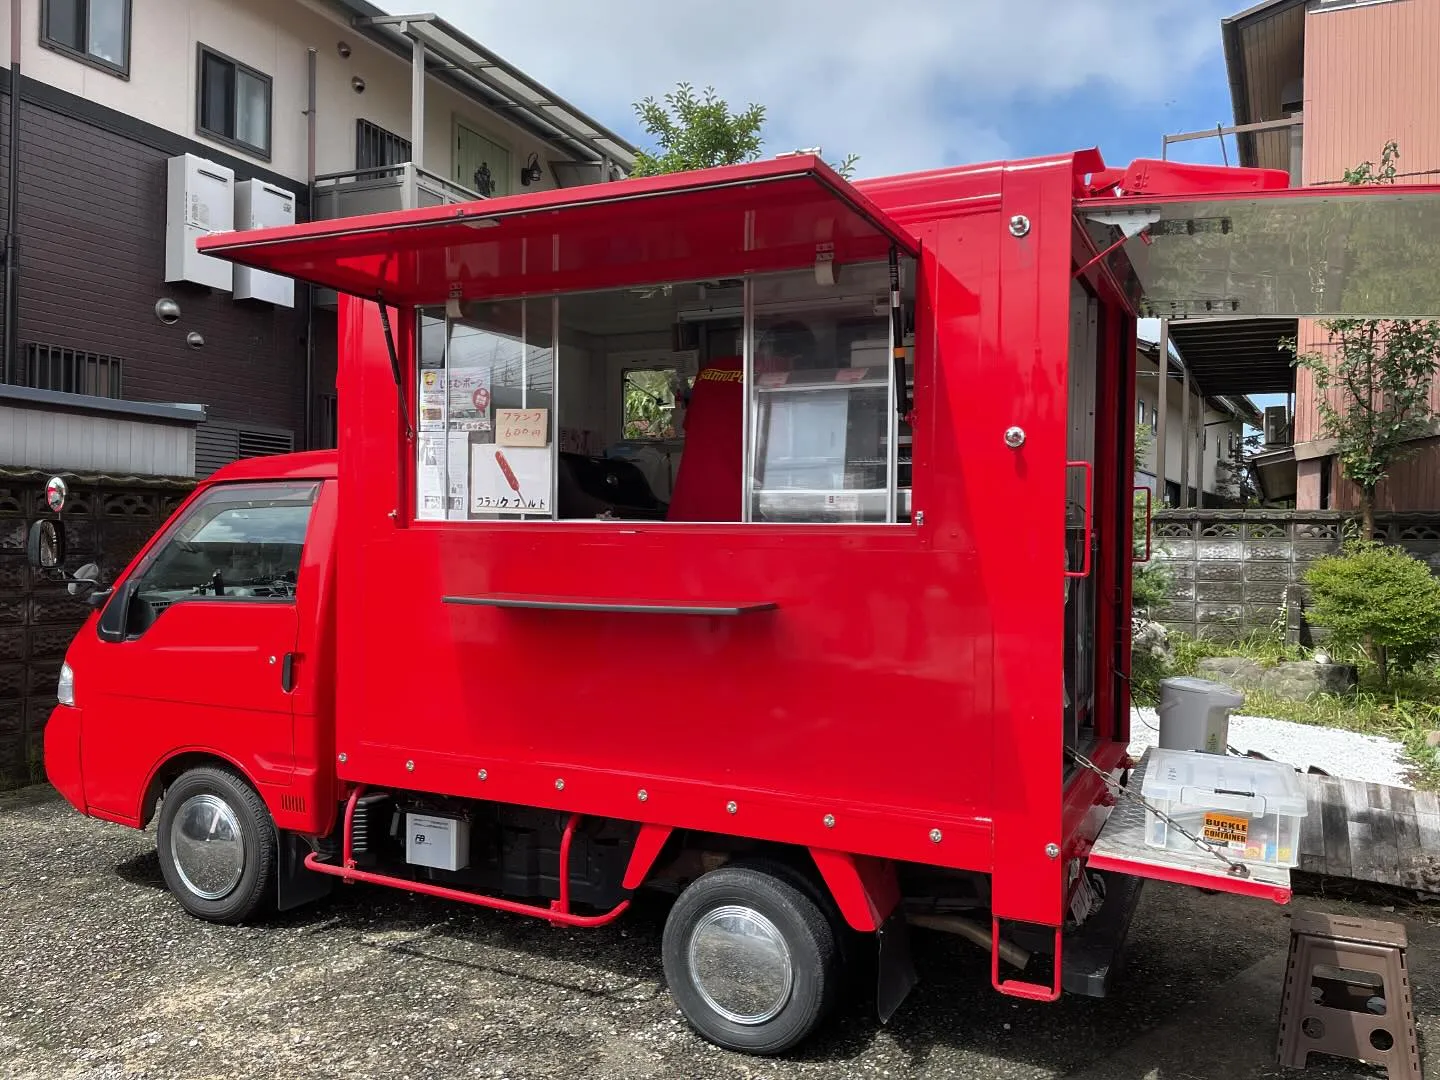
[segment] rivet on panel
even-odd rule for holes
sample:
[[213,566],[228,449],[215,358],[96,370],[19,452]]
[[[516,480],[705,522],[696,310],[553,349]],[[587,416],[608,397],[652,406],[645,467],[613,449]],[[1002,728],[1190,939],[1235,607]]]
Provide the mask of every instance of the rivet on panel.
[[835,824],[835,818],[833,814],[826,814],[823,819],[823,823],[826,828],[833,828]]
[[486,781],[488,778],[488,770],[482,768],[477,773],[479,781]]
[[343,764],[347,761],[347,755],[344,751],[338,754],[338,761]]
[[1030,230],[1031,226],[1030,220],[1024,215],[1016,215],[1011,217],[1009,224],[1009,230],[1012,236],[1019,238],[1027,235]]
[[737,813],[738,809],[738,805],[735,801],[731,801],[726,804],[726,811],[731,814]]
[[641,803],[648,801],[648,792],[644,789],[640,789],[637,793],[637,798]]
[[935,843],[940,843],[943,837],[940,829],[935,828],[930,831],[929,836],[930,840]]
[[1048,843],[1045,849],[1046,856],[1052,859],[1058,858],[1060,853],[1060,849],[1058,845],[1054,843]]
[[407,760],[405,764],[406,771],[413,772],[415,768],[415,764],[413,760]]
[[557,791],[563,791],[565,787],[565,782],[563,779],[557,778],[555,782],[555,786]]

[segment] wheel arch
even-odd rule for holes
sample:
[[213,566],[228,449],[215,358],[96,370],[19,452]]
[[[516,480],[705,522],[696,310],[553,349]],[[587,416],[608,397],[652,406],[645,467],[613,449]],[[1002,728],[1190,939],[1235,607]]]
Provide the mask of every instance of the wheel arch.
[[269,802],[263,790],[237,761],[212,749],[191,747],[176,750],[160,760],[152,769],[145,784],[137,816],[138,828],[145,829],[153,819],[160,798],[166,788],[183,774],[195,768],[206,766],[221,768],[233,773],[254,789],[269,810]]

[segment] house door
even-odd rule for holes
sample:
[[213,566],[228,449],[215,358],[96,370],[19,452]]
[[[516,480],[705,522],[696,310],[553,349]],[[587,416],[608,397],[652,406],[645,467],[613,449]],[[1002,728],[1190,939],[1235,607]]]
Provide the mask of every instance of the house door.
[[473,130],[460,121],[455,122],[454,182],[485,197],[509,195],[512,189],[509,151],[495,142]]

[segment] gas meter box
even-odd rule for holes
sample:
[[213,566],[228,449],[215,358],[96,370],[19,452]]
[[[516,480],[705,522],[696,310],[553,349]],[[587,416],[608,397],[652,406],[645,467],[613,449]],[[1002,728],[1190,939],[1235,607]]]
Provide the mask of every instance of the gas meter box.
[[[1146,842],[1150,847],[1189,852],[1200,850],[1176,825],[1235,859],[1282,867],[1297,866],[1301,823],[1308,811],[1307,801],[1293,766],[1281,762],[1157,748],[1152,750],[1141,790],[1147,803]],[[1172,825],[1157,810],[1173,821]]]

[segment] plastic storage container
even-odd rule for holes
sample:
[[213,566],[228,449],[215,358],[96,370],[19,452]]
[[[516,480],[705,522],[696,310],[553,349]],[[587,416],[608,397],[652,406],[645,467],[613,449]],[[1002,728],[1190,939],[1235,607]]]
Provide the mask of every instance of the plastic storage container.
[[1199,751],[1214,754],[1226,754],[1228,741],[1229,712],[1243,703],[1243,695],[1228,685],[1198,678],[1182,676],[1161,680],[1160,687],[1158,746],[1168,749]]
[[[1307,800],[1293,766],[1281,762],[1158,748],[1151,750],[1141,789],[1146,802],[1166,814],[1191,834],[1214,845],[1233,858],[1281,867],[1297,866],[1301,823],[1308,811]],[[1198,853],[1201,849],[1147,806],[1146,845],[1155,848]]]

